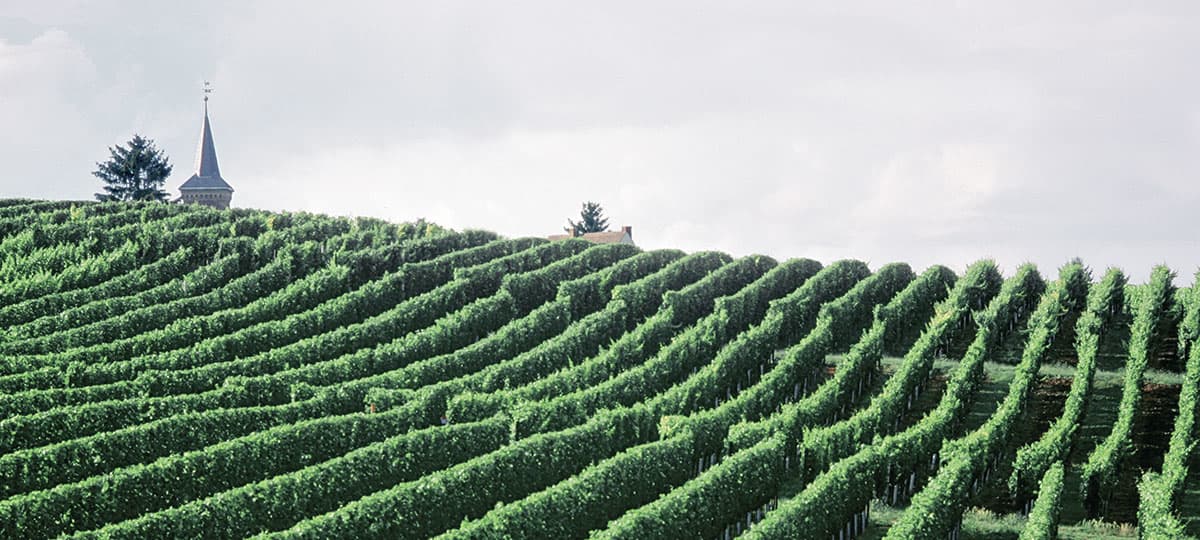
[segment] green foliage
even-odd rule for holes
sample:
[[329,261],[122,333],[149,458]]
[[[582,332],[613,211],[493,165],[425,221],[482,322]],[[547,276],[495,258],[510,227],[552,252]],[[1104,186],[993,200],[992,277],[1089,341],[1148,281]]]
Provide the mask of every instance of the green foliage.
[[1077,321],[1075,329],[1075,348],[1077,356],[1077,365],[1070,390],[1061,415],[1039,440],[1019,449],[1013,464],[1013,471],[1008,481],[1008,487],[1017,500],[1027,500],[1036,490],[1036,486],[1052,465],[1065,459],[1076,439],[1079,426],[1089,403],[1096,367],[1096,359],[1103,330],[1123,303],[1123,297],[1126,278],[1120,270],[1110,269],[1099,283],[1093,287],[1089,293],[1086,308]]
[[1090,515],[1097,515],[1114,486],[1122,463],[1132,452],[1131,433],[1136,414],[1141,402],[1142,378],[1148,364],[1154,338],[1159,333],[1165,315],[1170,309],[1175,289],[1172,284],[1173,274],[1166,266],[1158,266],[1153,270],[1148,286],[1136,300],[1129,347],[1129,353],[1117,419],[1108,437],[1092,451],[1081,471],[1082,480],[1081,491]]
[[1060,463],[1055,463],[1048,468],[1040,480],[1037,491],[1038,495],[1025,527],[1020,533],[1020,540],[1056,540],[1058,526],[1062,505],[1061,495],[1063,490],[1064,474],[1064,465]]
[[[1169,270],[1157,268],[1149,285],[1129,286],[1115,269],[1090,288],[1087,270],[1073,261],[1049,287],[1030,265],[1004,281],[991,261],[976,263],[960,278],[938,265],[917,276],[904,264],[883,265],[873,274],[859,261],[776,260],[586,243],[582,240],[504,239],[483,231],[452,232],[424,221],[407,223],[138,202],[80,203],[0,200],[0,536],[5,538],[418,537],[463,538],[836,537],[859,529],[873,510],[895,524],[884,534],[904,538],[945,538],[967,514],[965,534],[979,534],[981,519],[1028,538],[1053,538],[1064,503],[1064,470],[1087,406],[1102,338],[1132,312],[1131,361],[1117,430],[1126,429],[1131,380],[1182,380],[1179,409],[1163,466],[1138,484],[1140,535],[1174,539],[1184,534],[1189,454],[1194,454],[1200,386],[1200,294],[1171,287]],[[1011,454],[1040,367],[1075,315],[1076,376],[1061,415],[1039,440],[1017,451],[1010,483],[1019,504],[1034,500],[1030,518],[997,518],[966,510],[976,490]],[[961,432],[983,385],[984,363],[1009,343],[1026,342],[1004,399],[977,431]],[[1176,325],[1185,373],[1144,376],[1136,363],[1164,353]],[[911,408],[934,374],[935,363],[953,370],[933,410]],[[1129,465],[1118,445],[1089,474],[1098,483]],[[906,509],[886,510],[872,501],[886,495],[912,500]],[[941,359],[967,345],[957,363]]]
[[588,200],[581,205],[580,218],[578,222],[568,219],[568,226],[563,228],[565,231],[576,236],[580,236],[587,233],[607,231],[608,221],[603,214],[603,210],[599,204]]
[[[1196,347],[1195,321],[1200,319],[1200,302],[1194,287],[1185,298],[1185,312],[1184,321],[1180,326],[1180,351],[1188,351],[1183,383],[1181,387],[1178,409],[1161,473],[1146,472],[1138,485],[1139,497],[1138,517],[1141,538],[1154,539],[1184,538],[1184,526],[1178,516],[1185,483],[1189,473],[1189,457],[1197,445],[1198,428],[1197,415],[1200,411],[1200,347]],[[1199,272],[1196,283],[1200,283]]]
[[[813,439],[812,435],[829,429],[821,428],[805,432],[800,474],[816,475],[803,491],[783,504],[749,532],[749,538],[795,537],[834,534],[864,509],[881,490],[920,465],[927,463],[951,432],[977,387],[983,363],[998,341],[1003,323],[1022,311],[1030,309],[1045,285],[1032,266],[1022,266],[1015,276],[1005,281],[1000,291],[976,317],[978,328],[975,337],[951,378],[937,407],[911,428],[894,435],[873,440],[869,446],[860,446],[857,440]],[[984,291],[995,266],[986,262],[978,263],[959,281],[954,293],[936,311],[934,322],[909,353],[920,359],[921,349],[931,349],[929,344],[944,337],[937,329],[956,325],[953,314],[958,306],[970,306],[974,301],[967,291]],[[853,425],[879,415],[873,408],[886,406],[879,399],[889,391],[886,385],[883,395],[877,396],[870,406],[849,419],[831,426]],[[892,406],[901,410],[888,414],[895,415],[905,410],[905,401],[893,401]],[[821,445],[811,447],[810,440]],[[876,431],[868,434],[874,439]]]
[[925,488],[914,497],[911,505],[889,531],[886,537],[899,539],[937,537],[950,533],[960,521],[968,501],[1007,446],[1037,380],[1037,374],[1054,338],[1059,332],[1060,321],[1069,312],[1078,310],[1085,303],[1090,276],[1080,264],[1072,263],[1060,270],[1060,279],[1052,284],[1029,319],[1027,327],[1028,338],[1007,395],[984,425],[964,437],[946,442],[941,451],[942,464]]
[[92,174],[104,182],[104,193],[95,194],[97,201],[167,201],[168,193],[162,189],[173,168],[164,152],[158,149],[151,140],[136,134],[125,146],[118,145],[109,148],[110,156],[107,161],[97,163],[97,168]]

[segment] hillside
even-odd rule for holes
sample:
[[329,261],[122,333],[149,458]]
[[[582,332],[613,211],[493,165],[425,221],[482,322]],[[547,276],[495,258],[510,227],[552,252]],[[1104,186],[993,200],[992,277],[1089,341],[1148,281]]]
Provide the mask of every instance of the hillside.
[[629,245],[503,237],[484,231],[452,231],[427,222],[405,223],[182,205],[6,200],[0,211],[0,538],[811,538],[1071,538],[1200,536],[1200,457],[1195,420],[1200,379],[1200,301],[1187,279],[1159,266],[1147,284],[1129,284],[1119,269],[1097,274],[1076,262],[1054,270],[1025,266],[1006,276],[990,261],[975,262],[961,275],[939,265],[917,273],[904,262],[869,268],[865,263],[638,249]]

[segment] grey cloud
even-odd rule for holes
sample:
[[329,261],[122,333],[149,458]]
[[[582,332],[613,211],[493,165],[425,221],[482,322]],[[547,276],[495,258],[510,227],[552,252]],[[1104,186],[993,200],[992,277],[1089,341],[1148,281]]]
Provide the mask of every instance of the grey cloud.
[[1200,7],[1185,1],[1137,5],[1108,2],[895,5],[881,2],[852,2],[800,7],[791,2],[527,3],[216,2],[185,6],[155,2],[27,2],[0,15],[0,71],[11,65],[14,51],[50,33],[76,45],[75,61],[39,62],[20,91],[0,78],[0,118],[12,119],[29,131],[0,150],[12,177],[0,179],[7,194],[87,198],[94,189],[90,163],[135,130],[156,138],[172,156],[181,181],[192,161],[198,124],[200,80],[214,79],[213,124],[223,167],[244,205],[440,220],[457,227],[483,227],[514,234],[552,234],[585,198],[602,201],[615,222],[632,224],[641,245],[791,256],[942,263],[961,268],[973,258],[993,256],[1009,267],[1030,259],[1048,273],[1076,254],[1097,268],[1116,264],[1143,278],[1155,262],[1171,262],[1187,277],[1200,261],[1190,216],[1200,199],[1200,73],[1192,69]]

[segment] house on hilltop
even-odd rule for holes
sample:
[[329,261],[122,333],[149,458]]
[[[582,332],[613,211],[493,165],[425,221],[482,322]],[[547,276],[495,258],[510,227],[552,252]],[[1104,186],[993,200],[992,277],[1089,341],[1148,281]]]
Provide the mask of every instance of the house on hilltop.
[[[583,239],[596,243],[604,244],[613,243],[620,243],[634,245],[632,238],[632,227],[627,225],[622,227],[620,231],[589,232],[578,236]],[[550,241],[568,239],[576,236],[573,230],[567,234],[559,234],[547,236]]]

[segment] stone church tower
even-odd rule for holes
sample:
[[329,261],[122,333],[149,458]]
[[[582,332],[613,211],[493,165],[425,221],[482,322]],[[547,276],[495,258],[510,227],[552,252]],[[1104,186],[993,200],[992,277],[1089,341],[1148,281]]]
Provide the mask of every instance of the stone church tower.
[[[233,189],[221,176],[219,169],[207,108],[208,96],[204,97],[204,114],[200,144],[197,157],[196,172],[180,186],[181,202],[188,203],[201,204],[219,209],[227,209],[230,205]],[[205,92],[210,92],[206,87]]]

